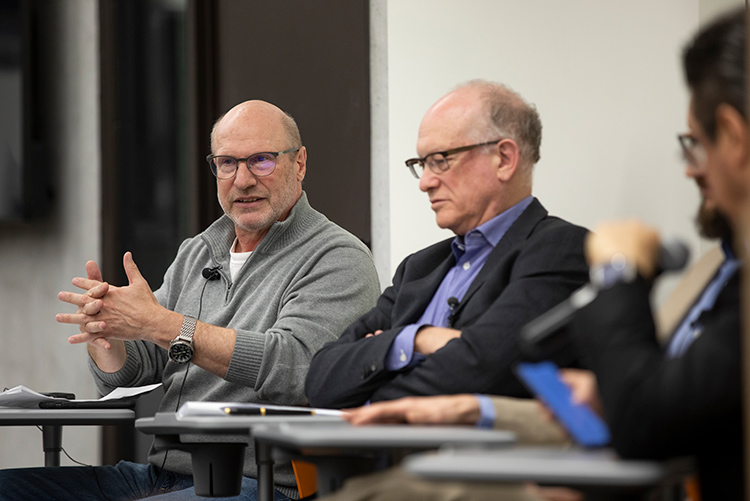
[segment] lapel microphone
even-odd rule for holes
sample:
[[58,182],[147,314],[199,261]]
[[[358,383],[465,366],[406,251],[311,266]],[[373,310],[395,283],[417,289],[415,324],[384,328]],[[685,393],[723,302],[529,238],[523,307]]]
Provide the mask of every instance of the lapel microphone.
[[212,268],[204,268],[202,271],[202,275],[205,279],[210,281],[211,280],[219,279],[220,278],[220,274],[218,270],[221,268],[221,264],[217,266]]
[[450,313],[448,317],[448,327],[452,328],[455,320],[455,314],[456,314],[455,310],[459,303],[459,300],[455,297],[449,297],[447,301],[450,309]]

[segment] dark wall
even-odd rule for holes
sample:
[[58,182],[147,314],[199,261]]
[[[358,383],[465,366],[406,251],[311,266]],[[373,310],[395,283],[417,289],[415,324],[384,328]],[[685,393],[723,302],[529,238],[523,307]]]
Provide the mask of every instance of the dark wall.
[[246,99],[262,99],[275,104],[296,118],[308,153],[308,170],[304,185],[313,206],[369,244],[370,240],[370,202],[369,10],[367,1],[335,0],[321,1],[275,0],[250,2],[234,0],[215,1],[214,23],[215,57],[212,70],[215,107],[218,115]]

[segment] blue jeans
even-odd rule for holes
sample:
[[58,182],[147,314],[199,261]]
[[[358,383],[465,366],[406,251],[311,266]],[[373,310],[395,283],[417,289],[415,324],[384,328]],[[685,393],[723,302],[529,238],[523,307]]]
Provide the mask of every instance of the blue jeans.
[[[194,492],[192,476],[179,474],[162,470],[151,464],[140,464],[122,461],[115,466],[77,467],[55,467],[12,469],[0,470],[0,500],[18,501],[57,500],[96,501],[104,500],[119,501],[131,501],[145,498],[164,501],[212,499],[198,496]],[[222,500],[243,501],[256,501],[258,496],[256,479],[243,477],[240,495]],[[288,497],[275,490],[275,501],[288,501]]]

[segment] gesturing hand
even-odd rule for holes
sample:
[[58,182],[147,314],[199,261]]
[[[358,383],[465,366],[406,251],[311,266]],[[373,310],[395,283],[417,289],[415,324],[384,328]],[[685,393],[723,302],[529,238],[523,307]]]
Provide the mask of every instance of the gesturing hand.
[[[69,337],[71,343],[81,343],[85,342],[98,343],[106,342],[106,338],[121,339],[148,339],[152,331],[151,326],[158,322],[159,315],[163,309],[156,300],[147,282],[140,273],[130,253],[126,252],[123,259],[123,265],[130,284],[124,287],[115,287],[91,278],[91,273],[88,279],[75,278],[72,284],[89,290],[83,295],[61,292],[59,298],[64,301],[79,306],[79,311],[74,314],[58,314],[56,318],[58,322],[79,324],[83,333]],[[90,266],[87,262],[87,273]]]
[[[75,286],[87,291],[83,294],[79,294],[63,291],[58,293],[58,298],[63,301],[78,306],[75,316],[69,316],[70,319],[76,318],[80,318],[80,322],[71,321],[65,323],[78,323],[80,332],[86,333],[87,325],[85,322],[90,318],[96,316],[99,312],[102,306],[102,302],[100,299],[109,291],[109,285],[103,281],[100,269],[95,261],[88,261],[86,265],[87,279],[76,277],[71,283]],[[109,350],[111,347],[109,342],[104,338],[98,338],[91,341],[95,346]],[[61,322],[61,313],[56,316],[58,322]]]

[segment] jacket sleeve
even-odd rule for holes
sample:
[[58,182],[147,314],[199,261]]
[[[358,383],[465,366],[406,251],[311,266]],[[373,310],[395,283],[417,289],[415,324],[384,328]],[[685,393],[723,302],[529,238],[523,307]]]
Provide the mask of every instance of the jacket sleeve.
[[[399,327],[391,325],[392,311],[403,277],[405,266],[402,262],[393,278],[393,284],[386,289],[377,301],[376,306],[349,326],[337,341],[328,343],[314,355],[306,378],[305,391],[311,405],[316,407],[335,408],[355,407],[364,404],[374,390],[392,378],[394,374],[385,370],[385,358],[392,341],[400,331]],[[379,329],[384,331],[380,335],[365,338],[366,334],[374,332]]]
[[519,443],[526,444],[570,444],[570,439],[566,432],[558,423],[544,415],[540,402],[534,399],[522,399],[510,397],[490,397],[495,410],[496,417],[493,428],[515,432]]
[[699,318],[705,329],[681,358],[665,359],[655,337],[655,330],[650,308],[648,286],[641,280],[628,284],[620,284],[601,293],[598,298],[580,313],[573,326],[578,347],[588,355],[598,380],[604,411],[612,433],[614,448],[624,457],[658,458],[693,453],[705,442],[735,441],[740,434],[740,415],[739,278],[735,276],[718,297],[714,309]]

